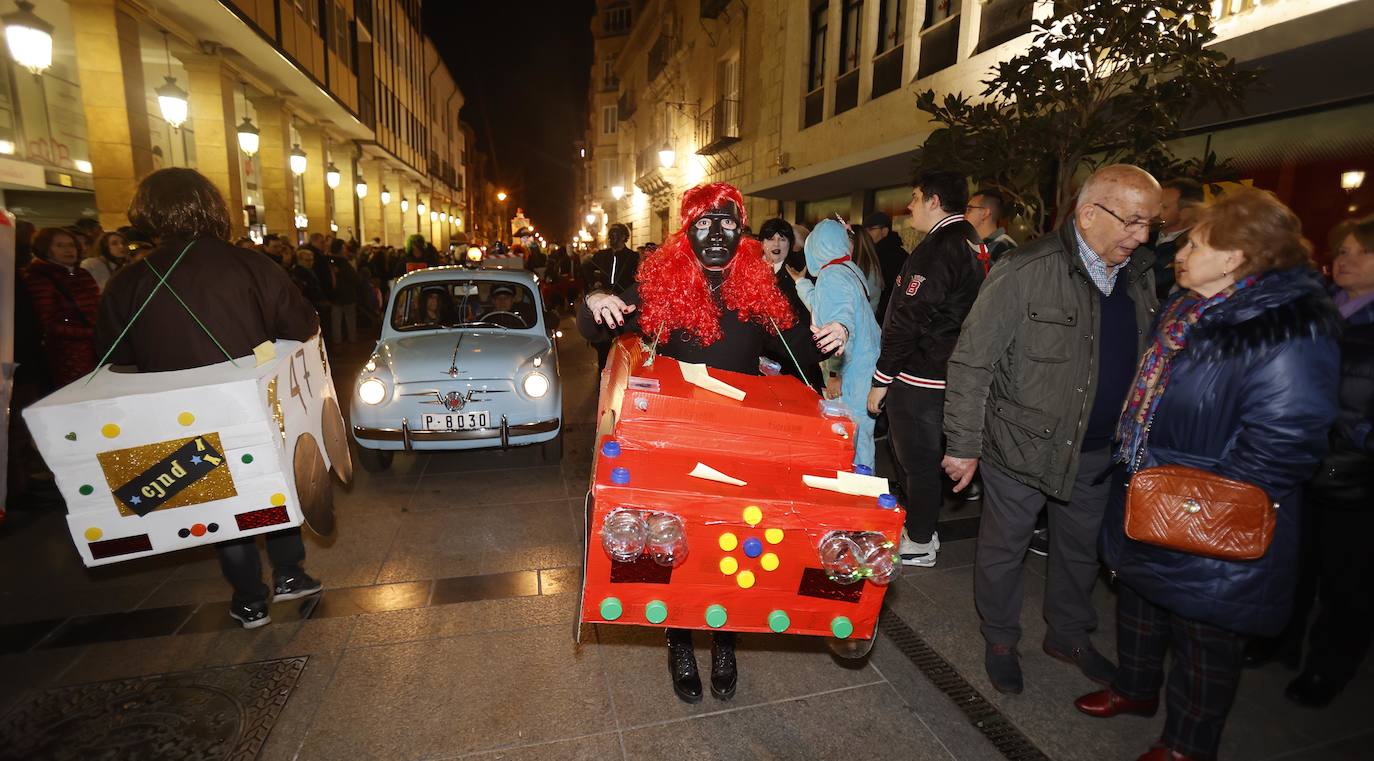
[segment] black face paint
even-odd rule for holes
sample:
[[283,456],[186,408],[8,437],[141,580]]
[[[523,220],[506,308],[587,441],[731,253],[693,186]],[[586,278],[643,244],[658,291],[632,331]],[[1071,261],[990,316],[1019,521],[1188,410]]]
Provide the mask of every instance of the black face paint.
[[702,266],[709,269],[723,269],[732,261],[737,252],[742,235],[739,210],[733,202],[728,201],[720,205],[712,208],[704,214],[692,221],[687,230],[688,240],[695,255]]

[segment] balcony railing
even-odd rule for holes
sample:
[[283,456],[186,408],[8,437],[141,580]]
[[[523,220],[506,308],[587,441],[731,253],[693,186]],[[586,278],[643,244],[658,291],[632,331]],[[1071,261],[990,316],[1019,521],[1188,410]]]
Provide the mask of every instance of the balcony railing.
[[647,75],[649,81],[654,81],[666,66],[668,61],[675,49],[673,37],[661,32],[648,54],[647,63]]
[[858,102],[859,78],[859,71],[857,68],[841,75],[836,81],[836,95],[834,107],[834,113],[839,114],[854,108]]
[[903,62],[904,46],[900,45],[883,53],[874,59],[873,65],[872,98],[876,98],[898,88],[901,84]]
[[622,92],[617,102],[617,115],[619,121],[625,121],[630,119],[634,114],[637,106],[637,102],[632,89]]
[[703,113],[697,122],[697,144],[702,147],[696,152],[700,155],[712,155],[740,140],[740,101],[736,99],[722,99]]
[[804,115],[804,122],[803,127],[809,127],[819,123],[823,117],[825,93],[825,88],[822,86],[812,91],[805,96]]

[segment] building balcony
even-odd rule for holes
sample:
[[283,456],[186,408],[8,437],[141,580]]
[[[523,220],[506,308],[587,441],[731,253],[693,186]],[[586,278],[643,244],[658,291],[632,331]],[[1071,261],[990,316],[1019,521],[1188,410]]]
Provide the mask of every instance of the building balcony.
[[636,99],[632,89],[628,89],[620,94],[617,103],[617,115],[619,121],[625,121],[631,119],[636,111],[637,105]]
[[619,89],[620,81],[618,77],[612,76],[607,77],[603,77],[599,79],[600,91],[605,92],[615,91]]
[[736,99],[722,99],[705,111],[697,121],[697,143],[700,147],[696,152],[700,155],[711,155],[727,148],[740,140],[740,101]]

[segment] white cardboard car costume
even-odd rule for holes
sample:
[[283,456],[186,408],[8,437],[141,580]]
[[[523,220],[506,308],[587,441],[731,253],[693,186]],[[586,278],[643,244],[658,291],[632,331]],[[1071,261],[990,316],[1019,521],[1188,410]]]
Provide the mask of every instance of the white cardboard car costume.
[[86,566],[102,565],[308,524],[319,534],[333,532],[332,493],[327,475],[331,467],[345,483],[352,477],[347,440],[324,348],[318,335],[304,342],[276,340],[275,355],[259,360],[252,356],[189,370],[157,373],[121,373],[102,367],[25,409],[26,421],[68,507],[68,528]]

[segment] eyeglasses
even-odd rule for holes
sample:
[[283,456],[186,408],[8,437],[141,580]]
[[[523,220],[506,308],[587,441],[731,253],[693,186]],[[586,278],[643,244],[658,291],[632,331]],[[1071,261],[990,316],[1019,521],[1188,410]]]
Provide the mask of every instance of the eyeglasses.
[[1107,213],[1119,222],[1127,232],[1134,233],[1144,230],[1152,234],[1157,232],[1163,228],[1163,221],[1157,218],[1151,219],[1134,219],[1127,221],[1107,207],[1099,203],[1094,202],[1093,204]]

